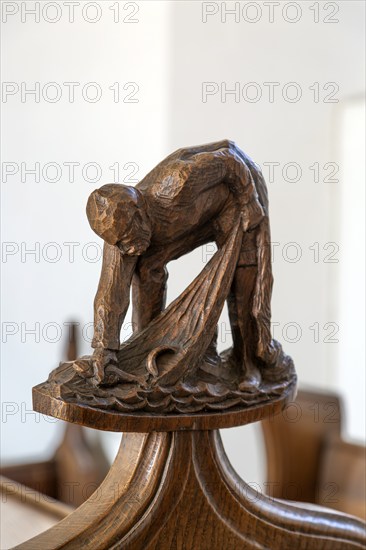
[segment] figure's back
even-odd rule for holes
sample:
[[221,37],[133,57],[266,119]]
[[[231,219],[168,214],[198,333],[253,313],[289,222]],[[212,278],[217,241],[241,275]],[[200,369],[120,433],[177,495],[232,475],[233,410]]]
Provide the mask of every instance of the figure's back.
[[[153,170],[148,173],[136,187],[142,192],[149,205],[150,209],[159,221],[159,235],[154,236],[173,240],[200,227],[221,212],[229,197],[230,191],[224,177],[224,162],[223,149],[217,146],[226,141],[218,144],[211,144],[178,150],[159,163]],[[174,210],[174,219],[171,218]],[[173,223],[175,228],[171,228]]]

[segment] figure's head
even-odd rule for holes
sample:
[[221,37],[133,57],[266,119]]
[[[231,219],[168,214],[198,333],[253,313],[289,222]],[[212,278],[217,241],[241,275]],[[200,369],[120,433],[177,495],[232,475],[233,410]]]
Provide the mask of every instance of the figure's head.
[[140,255],[147,249],[150,243],[151,235],[151,225],[147,214],[145,201],[140,191],[132,187],[119,184],[108,184],[92,192],[88,200],[86,209],[89,222],[93,230],[103,239],[109,244],[118,246],[122,253],[130,255]]

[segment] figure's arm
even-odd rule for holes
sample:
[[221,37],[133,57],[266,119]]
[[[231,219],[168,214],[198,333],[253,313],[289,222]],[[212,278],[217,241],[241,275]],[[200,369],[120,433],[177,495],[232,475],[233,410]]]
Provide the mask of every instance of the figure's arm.
[[94,335],[92,343],[93,348],[101,347],[112,350],[118,350],[120,345],[120,332],[129,304],[130,287],[133,273],[137,260],[137,256],[130,256],[122,255],[117,246],[112,246],[105,242],[103,252],[103,264],[98,288],[94,302]]
[[116,361],[116,354],[120,345],[120,332],[129,304],[130,287],[133,273],[138,257],[123,255],[117,247],[105,243],[103,251],[103,262],[101,275],[98,288],[94,302],[94,336],[92,342],[92,347],[95,348],[94,357],[94,368],[96,377],[102,379],[105,366],[110,362]]

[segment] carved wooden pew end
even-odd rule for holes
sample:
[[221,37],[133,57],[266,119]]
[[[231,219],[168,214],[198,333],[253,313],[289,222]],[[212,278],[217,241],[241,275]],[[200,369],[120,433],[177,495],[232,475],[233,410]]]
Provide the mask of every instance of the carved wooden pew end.
[[[293,550],[297,548],[312,550],[345,550],[365,547],[365,525],[355,518],[291,505],[255,492],[233,472],[223,449],[218,429],[251,423],[278,414],[296,395],[296,376],[293,362],[272,337],[270,327],[272,281],[267,189],[259,167],[230,140],[200,146],[180,149],[163,160],[135,188],[110,183],[92,193],[87,203],[87,214],[91,227],[105,242],[101,277],[94,304],[94,354],[63,363],[51,373],[48,381],[33,388],[34,407],[38,412],[97,429],[125,432],[119,452],[109,473],[97,491],[74,512],[51,529],[18,547],[24,550],[83,549],[230,550],[249,549]],[[165,308],[167,263],[212,240],[219,249],[201,272],[173,303]],[[228,304],[234,346],[219,355],[217,349],[217,325],[225,300]],[[134,334],[120,345],[119,334],[129,303],[132,284]]]

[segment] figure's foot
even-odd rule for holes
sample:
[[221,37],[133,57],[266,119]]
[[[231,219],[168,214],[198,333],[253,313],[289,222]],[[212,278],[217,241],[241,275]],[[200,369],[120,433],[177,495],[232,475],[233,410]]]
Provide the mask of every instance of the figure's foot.
[[[221,358],[216,349],[216,345],[211,343],[201,360],[198,369],[198,377],[200,380],[203,376],[206,381],[212,382],[220,376],[221,372]],[[208,374],[208,378],[204,377]]]
[[241,381],[238,386],[240,391],[252,392],[257,391],[260,386],[262,381],[262,377],[259,368],[252,364],[250,365],[245,365],[244,375]]
[[105,370],[108,365],[117,365],[117,355],[115,351],[102,348],[96,348],[92,356],[84,356],[73,362],[73,367],[79,374],[85,378],[88,378],[93,385],[99,385],[104,381],[105,375]]
[[220,355],[225,370],[229,370],[234,380],[237,381],[238,387],[240,391],[251,392],[256,392],[262,383],[262,375],[260,369],[255,365],[254,361],[242,356],[242,355],[235,352],[233,347],[231,347],[222,352]]
[[277,340],[272,339],[270,343],[260,355],[260,357],[264,364],[271,369],[282,362],[283,356],[283,352],[281,344]]
[[94,374],[92,362],[92,357],[90,356],[83,356],[72,362],[71,363],[74,370],[84,378],[92,378]]

